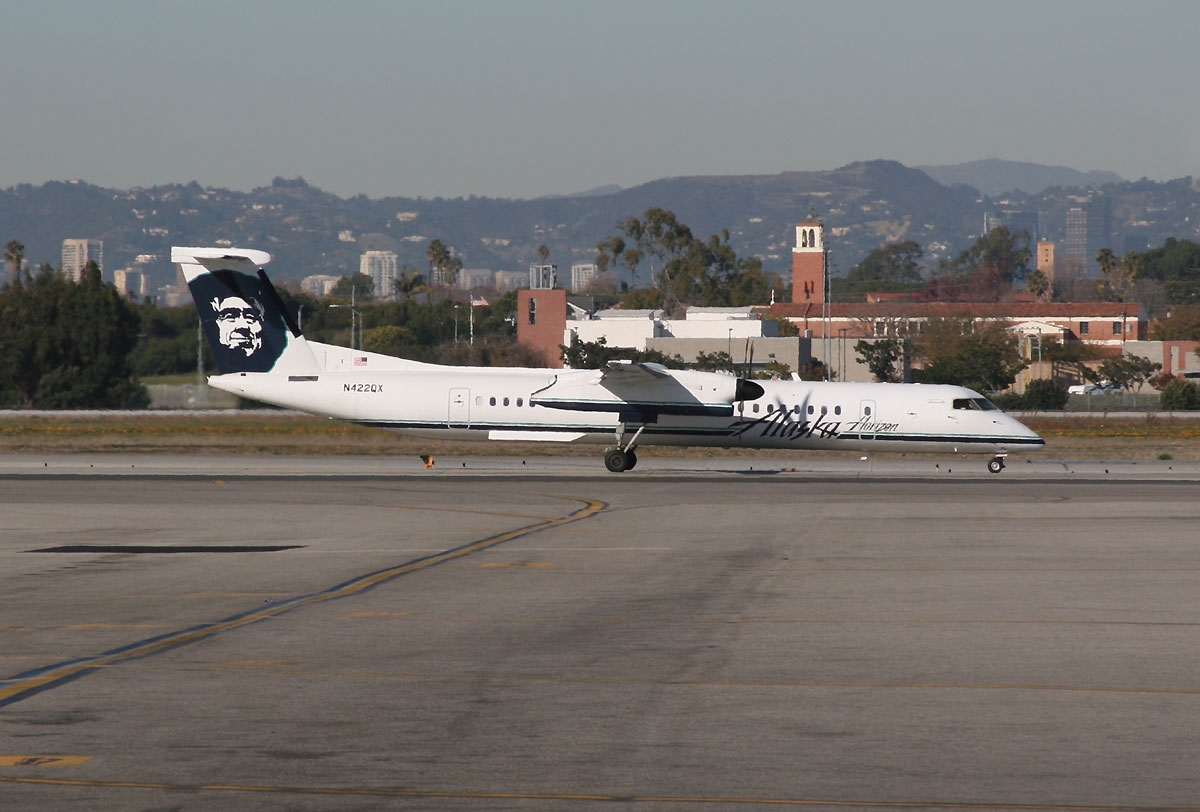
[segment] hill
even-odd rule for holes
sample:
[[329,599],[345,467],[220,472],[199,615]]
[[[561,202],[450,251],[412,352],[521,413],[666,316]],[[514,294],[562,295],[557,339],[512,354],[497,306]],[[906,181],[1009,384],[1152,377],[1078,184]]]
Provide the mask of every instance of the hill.
[[[665,178],[632,188],[575,196],[521,200],[490,198],[340,198],[298,179],[276,179],[271,185],[244,192],[188,184],[117,190],[76,182],[25,184],[0,191],[0,241],[21,240],[30,263],[59,265],[63,238],[82,237],[104,239],[105,273],[137,263],[150,274],[154,287],[170,283],[176,274],[169,262],[170,245],[232,245],[265,249],[275,255],[271,276],[285,282],[315,273],[343,274],[357,270],[360,253],[373,248],[395,249],[402,264],[426,269],[428,241],[439,238],[463,258],[465,267],[524,271],[543,243],[561,268],[594,259],[596,242],[615,233],[617,221],[655,206],[670,209],[700,237],[729,229],[730,242],[739,255],[760,255],[768,271],[788,272],[795,224],[813,212],[827,223],[833,273],[844,274],[872,249],[885,242],[912,239],[923,246],[927,262],[958,253],[978,237],[988,199],[967,186],[945,186],[925,172],[891,161],[852,163],[834,170],[756,175]],[[1190,178],[1167,182],[1107,183],[1102,190],[1112,198],[1114,228],[1137,247],[1159,245],[1165,237],[1197,238],[1197,224],[1191,216],[1200,200],[1200,190]],[[1067,196],[1081,189],[1054,186],[1035,195],[1011,195],[1007,203],[1041,211],[1051,240],[1064,237]],[[1113,247],[1124,254],[1124,242]]]
[[945,186],[967,185],[986,195],[994,197],[1017,191],[1034,195],[1052,187],[1068,187],[1088,188],[1120,183],[1124,180],[1117,174],[1106,171],[1081,172],[1072,168],[1011,161],[993,158],[951,165],[916,167]]

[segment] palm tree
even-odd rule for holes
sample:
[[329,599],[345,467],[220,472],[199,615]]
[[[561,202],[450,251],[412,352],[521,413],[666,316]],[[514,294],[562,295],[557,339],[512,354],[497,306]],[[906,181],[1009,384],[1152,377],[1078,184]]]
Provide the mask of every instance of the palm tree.
[[430,244],[427,250],[427,255],[430,265],[429,277],[434,286],[444,284],[443,272],[450,260],[450,251],[440,239],[434,239]]
[[458,284],[459,275],[463,268],[463,262],[461,258],[457,256],[451,256],[444,271],[447,285],[452,286]]
[[422,288],[426,287],[427,277],[423,275],[415,268],[408,268],[406,267],[401,269],[400,273],[395,279],[395,289],[403,295],[405,301],[411,300],[412,296]]
[[5,247],[5,262],[9,265],[11,276],[11,280],[15,285],[19,280],[20,272],[24,263],[25,253],[25,247],[15,239],[9,241]]

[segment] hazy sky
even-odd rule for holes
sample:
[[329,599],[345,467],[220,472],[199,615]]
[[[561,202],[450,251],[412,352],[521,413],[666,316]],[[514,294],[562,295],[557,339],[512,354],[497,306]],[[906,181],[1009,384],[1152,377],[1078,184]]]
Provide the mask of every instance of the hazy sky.
[[575,0],[260,2],[256,0],[10,0],[4,4],[0,73],[0,186],[77,178],[116,188],[191,181],[243,190],[298,176],[339,195],[536,197],[616,184],[626,187],[667,176],[831,169],[858,160],[889,158],[911,165],[954,163],[989,157],[1114,171],[1129,179],[1200,175],[1200,2],[849,1]]

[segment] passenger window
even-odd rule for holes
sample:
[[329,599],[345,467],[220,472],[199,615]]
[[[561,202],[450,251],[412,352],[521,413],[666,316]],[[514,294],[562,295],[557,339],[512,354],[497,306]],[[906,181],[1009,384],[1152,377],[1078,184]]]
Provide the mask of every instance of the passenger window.
[[510,400],[508,397],[504,397],[506,398],[503,398],[503,405],[505,406],[509,406],[510,404]]
[[863,406],[863,413],[865,417],[870,417],[872,413],[872,408],[869,406]]
[[774,405],[772,404],[768,404],[766,408],[767,413],[770,414],[774,412]]
[[828,410],[828,406],[822,406],[821,409],[821,414],[824,415],[826,414]]
[[795,405],[792,410],[794,414],[799,414],[803,411],[800,405]]
[[807,412],[810,416],[814,414],[814,407],[810,404],[807,408]]
[[759,404],[756,403],[752,405],[752,409],[753,413],[757,414],[759,411]]
[[489,400],[489,405],[494,406],[496,405],[496,398],[492,396]]
[[523,404],[523,399],[521,398],[517,398],[516,402],[516,406],[521,407]]
[[841,407],[836,405],[834,411],[835,415],[840,415],[841,413]]

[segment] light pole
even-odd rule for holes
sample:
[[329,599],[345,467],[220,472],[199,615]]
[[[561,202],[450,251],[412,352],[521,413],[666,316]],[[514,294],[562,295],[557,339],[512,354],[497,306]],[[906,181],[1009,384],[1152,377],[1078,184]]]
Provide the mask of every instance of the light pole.
[[359,343],[358,349],[361,349],[361,328],[360,323],[361,315],[355,306],[355,288],[352,286],[351,297],[351,302],[349,305],[343,304],[330,304],[329,308],[342,308],[349,309],[351,313],[351,349],[356,349],[355,343],[356,333],[358,333]]
[[459,307],[460,307],[458,303],[454,303],[454,343],[457,344],[459,339],[458,338],[458,329]]
[[838,374],[841,381],[846,381],[846,336],[849,328],[838,328],[839,336],[839,370]]

